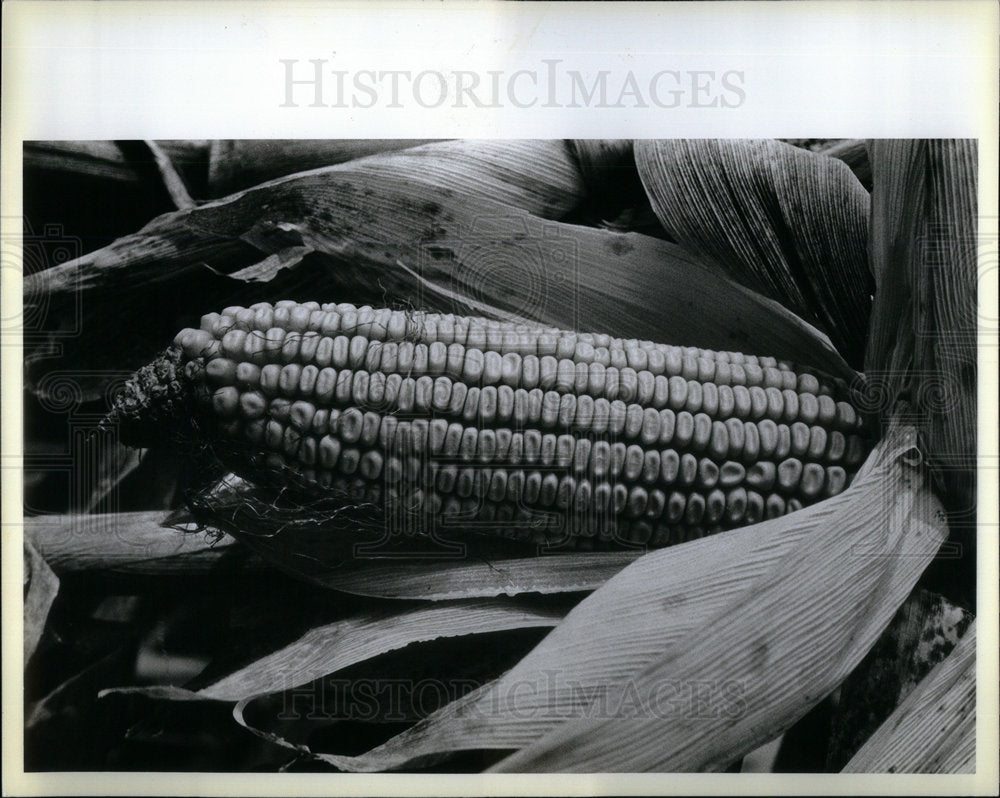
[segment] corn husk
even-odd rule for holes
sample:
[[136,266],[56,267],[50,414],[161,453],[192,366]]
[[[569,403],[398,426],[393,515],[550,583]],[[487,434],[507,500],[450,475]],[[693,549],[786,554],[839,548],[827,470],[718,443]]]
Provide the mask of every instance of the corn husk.
[[56,573],[87,571],[105,571],[140,574],[193,573],[210,569],[216,565],[234,542],[233,538],[196,534],[197,524],[189,519],[186,523],[177,522],[177,528],[164,526],[167,516],[163,511],[34,517],[24,519],[24,536]]
[[534,602],[463,601],[421,606],[401,611],[368,612],[340,621],[315,627],[290,644],[197,690],[173,687],[117,688],[105,693],[137,694],[174,700],[206,700],[237,702],[259,696],[293,689],[342,670],[352,665],[416,643],[447,637],[472,636],[514,629],[554,627],[565,613],[565,606],[545,605]]
[[867,141],[859,139],[845,139],[832,142],[827,146],[822,147],[818,151],[827,156],[843,161],[855,175],[860,183],[870,192],[872,188],[872,170],[867,148]]
[[772,140],[666,140],[637,142],[635,152],[639,172],[661,224],[670,236],[692,251],[716,263],[735,279],[778,301],[827,333],[848,362],[861,366],[873,286],[867,265],[867,227],[869,195],[846,166],[837,160]]
[[374,562],[355,561],[315,575],[312,580],[326,587],[357,595],[397,599],[417,599],[434,601],[504,595],[574,593],[589,592],[603,585],[606,581],[642,555],[643,551],[623,551],[619,552],[579,553],[497,559],[470,559],[438,562],[413,559],[397,562],[388,561]]
[[843,770],[849,773],[928,773],[951,774],[976,772],[976,631],[974,623],[966,632],[948,658],[935,667],[929,674],[854,756]]
[[[613,715],[573,721],[500,763],[497,770],[656,771],[719,770],[787,728],[833,689],[852,671],[879,635],[947,535],[942,508],[905,460],[913,455],[913,437],[904,433],[901,439],[891,434],[874,452],[848,495],[817,534],[805,537],[741,598],[739,611],[720,616],[696,631],[683,651],[662,656],[615,693],[621,699],[639,698],[639,706],[652,707],[663,682],[686,686],[698,683],[741,685],[735,707],[722,696],[708,704],[718,712],[637,713],[624,701]],[[823,508],[837,499],[814,506]]]
[[257,140],[212,140],[208,156],[208,189],[205,197],[217,198],[277,178],[312,169],[338,164],[379,153],[407,149],[433,142],[421,139],[365,139],[361,140],[339,139],[269,139]]
[[[783,518],[649,554],[631,565],[578,605],[539,646],[499,680],[450,705],[384,745],[358,758],[312,752],[340,770],[395,769],[447,751],[490,748],[522,750],[501,764],[501,770],[716,770],[774,737],[837,686],[869,649],[945,536],[939,507],[906,458],[912,454],[912,441],[895,436],[874,453],[850,489],[839,496]],[[732,699],[743,709],[736,715],[720,711],[695,717],[683,713],[635,714],[637,704],[649,707],[650,692],[663,682],[680,686],[705,683],[742,685]]]
[[[872,198],[872,267],[877,283],[865,369],[869,376],[870,408],[889,420],[901,399],[907,400],[925,452],[943,485],[949,510],[974,526],[976,502],[977,280],[977,179],[976,142],[969,140],[876,140],[869,144],[875,180]],[[974,533],[961,536],[965,545],[974,545]]]
[[932,669],[949,655],[974,619],[972,614],[946,600],[939,594],[918,587],[905,602],[872,650],[839,689],[831,720],[831,732],[827,750],[825,771],[838,772],[920,683]]

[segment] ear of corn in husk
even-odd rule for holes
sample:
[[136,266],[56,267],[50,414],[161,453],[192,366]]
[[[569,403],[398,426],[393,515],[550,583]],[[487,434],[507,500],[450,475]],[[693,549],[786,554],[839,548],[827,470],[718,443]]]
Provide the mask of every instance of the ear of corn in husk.
[[[512,292],[506,293],[480,278],[487,271],[496,271],[496,262],[485,263],[486,269],[466,268],[475,265],[475,253],[470,254],[469,234],[477,213],[485,206],[467,198],[442,203],[441,213],[430,213],[424,205],[420,213],[412,213],[411,199],[423,199],[422,190],[409,195],[393,193],[386,189],[399,175],[388,178],[385,184],[380,184],[378,174],[365,173],[369,185],[375,185],[379,199],[366,207],[363,200],[356,207],[377,210],[379,231],[358,245],[357,233],[346,234],[351,220],[336,203],[328,203],[325,190],[332,186],[321,186],[318,181],[295,178],[277,184],[280,188],[274,193],[269,189],[256,194],[253,191],[221,203],[202,215],[190,227],[186,227],[195,214],[183,216],[183,224],[176,227],[180,214],[167,221],[159,231],[167,248],[175,245],[167,240],[171,235],[176,236],[179,230],[196,231],[205,236],[205,229],[228,234],[238,231],[242,240],[263,249],[276,259],[268,263],[251,263],[232,272],[235,279],[274,280],[296,268],[294,264],[303,251],[320,252],[332,257],[338,265],[351,265],[351,273],[344,272],[344,285],[349,283],[361,290],[376,285],[390,295],[411,296],[412,292],[405,290],[417,284],[423,297],[433,297],[440,309],[458,309],[462,295],[474,294],[469,306],[501,318],[530,318],[540,320],[544,325],[577,329],[581,318],[597,317],[594,327],[641,339],[647,335],[647,329],[656,331],[648,336],[688,343],[718,350],[749,349],[742,343],[736,346],[737,341],[754,341],[753,351],[767,352],[776,358],[790,358],[789,349],[798,348],[810,354],[802,361],[807,368],[818,367],[849,380],[854,375],[839,369],[841,362],[835,352],[832,357],[823,345],[815,346],[823,338],[791,316],[774,311],[774,307],[759,301],[752,291],[734,291],[731,282],[719,277],[720,268],[705,267],[705,260],[689,259],[680,248],[649,241],[640,236],[606,236],[603,231],[573,231],[573,241],[584,247],[579,258],[573,260],[582,270],[579,279],[571,279],[572,294],[557,282],[546,284],[546,290],[552,289],[545,302],[535,304],[530,295],[532,287],[523,281],[514,281]],[[755,744],[764,741],[754,735],[774,735],[802,713],[804,704],[815,697],[816,701],[843,677],[853,657],[859,657],[905,594],[905,583],[913,580],[931,555],[927,550],[906,547],[923,542],[932,551],[941,526],[931,499],[905,467],[901,490],[897,474],[879,486],[877,493],[850,493],[854,505],[837,518],[839,525],[824,526],[829,536],[814,541],[817,545],[808,552],[798,548],[797,556],[786,561],[790,568],[780,571],[766,569],[767,579],[755,583],[753,587],[768,598],[759,600],[757,594],[740,593],[751,600],[740,603],[733,592],[724,594],[732,608],[732,616],[700,614],[717,607],[711,603],[711,597],[700,596],[700,603],[692,601],[692,616],[696,621],[686,640],[692,647],[683,651],[679,657],[668,651],[665,659],[659,658],[659,652],[644,664],[650,672],[640,673],[635,683],[637,689],[648,690],[652,686],[647,676],[662,677],[674,673],[677,666],[684,675],[712,673],[712,667],[736,668],[746,664],[745,657],[759,640],[748,633],[762,632],[773,642],[773,650],[786,653],[788,662],[781,661],[773,679],[754,685],[759,691],[752,694],[752,729],[742,729],[745,738],[732,739],[737,732],[709,724],[673,724],[660,736],[650,725],[628,723],[628,718],[608,718],[606,724],[588,724],[594,718],[583,718],[579,724],[575,715],[572,723],[557,733],[553,724],[542,729],[520,716],[494,734],[492,727],[477,737],[463,734],[469,729],[460,725],[447,730],[461,741],[489,741],[484,747],[504,747],[516,738],[522,740],[517,745],[537,745],[504,765],[505,768],[529,767],[534,769],[588,767],[580,762],[583,756],[598,764],[607,761],[608,752],[594,751],[602,740],[611,740],[615,749],[627,753],[625,766],[635,769],[658,769],[663,767],[683,767],[684,769],[718,768],[724,756],[731,755],[746,739]],[[301,353],[305,336],[298,337],[292,362],[282,362],[277,382],[278,394],[291,389],[293,396],[268,396],[268,413],[271,411],[271,398],[284,399],[289,405],[276,407],[281,428],[281,461],[268,464],[266,455],[261,470],[260,461],[252,462],[252,450],[247,448],[244,439],[239,437],[249,422],[258,420],[244,417],[243,394],[249,395],[259,386],[264,396],[263,369],[272,363],[254,364],[251,352],[244,350],[250,358],[238,361],[221,351],[219,357],[211,357],[185,375],[196,401],[188,403],[186,388],[176,395],[167,392],[167,402],[177,401],[177,408],[191,408],[192,416],[205,424],[203,431],[208,432],[213,445],[221,442],[220,450],[225,451],[226,463],[274,488],[275,495],[303,491],[298,495],[308,495],[311,474],[308,462],[310,445],[301,443],[308,435],[303,436],[292,422],[291,405],[305,400],[296,393],[311,390],[314,400],[318,375],[310,372],[305,385],[302,378],[309,366],[319,367],[314,353],[301,361],[295,360]],[[830,324],[828,319],[843,313],[843,318],[854,318],[855,307],[828,308],[830,292],[836,281],[822,282],[829,277],[820,270],[802,275],[792,270],[791,289],[780,294],[780,301],[797,308],[800,300],[804,303],[801,312],[839,337],[855,335],[849,325]],[[693,562],[705,569],[699,574],[710,588],[722,584],[724,588],[728,580],[750,579],[755,563],[774,565],[763,553],[760,560],[747,563],[727,558],[708,544],[717,540],[728,541],[727,548],[733,546],[732,541],[743,537],[736,533],[723,533],[723,536],[687,544],[693,559],[681,562]],[[526,223],[528,245],[511,244],[513,226],[494,220],[478,252],[501,252],[516,259],[540,247],[547,255],[566,250],[563,247],[544,244],[544,227],[538,219],[514,214],[515,218]],[[379,767],[397,767],[399,762],[408,763],[415,751],[407,746],[414,741],[424,745],[426,750],[448,751],[448,736],[435,737],[439,728],[425,738],[418,735],[395,748],[392,757],[343,760],[340,765],[348,769],[373,769]],[[863,546],[883,537],[892,542],[889,548],[901,555],[888,563],[878,563],[879,557],[863,558],[860,564],[837,546],[845,544],[841,538],[847,525],[856,543]],[[338,372],[351,371],[350,400],[354,400],[355,374],[366,374],[367,382],[361,379],[366,391],[358,389],[361,397],[371,400],[373,374],[382,374],[382,360],[378,360],[377,368],[366,368],[371,346],[370,336],[343,336],[347,339],[347,356],[352,357],[352,341],[360,337],[368,339],[368,345],[357,344],[358,355],[365,367],[328,367]],[[791,522],[797,518],[806,523],[806,516],[818,522],[826,518],[824,512],[844,511],[843,494],[806,509],[801,515],[774,519],[751,533],[765,537],[764,528],[788,531],[799,527]],[[215,360],[232,360],[235,366],[256,365],[261,369],[260,382],[246,381],[246,384],[209,381],[208,363]],[[752,258],[737,258],[736,261],[749,269],[741,279],[747,279],[754,289],[764,289],[776,274],[783,279],[782,269],[788,271],[789,255],[783,251],[758,273]],[[828,221],[821,211],[814,209],[801,227],[806,233],[799,242],[807,255],[797,252],[790,262],[808,261],[810,241],[831,244]],[[418,258],[418,267],[413,266],[414,261],[404,258],[394,260],[384,249],[386,241],[419,240],[420,251],[428,260]],[[900,544],[899,519],[908,517],[905,504],[928,510],[930,518],[913,523],[914,539]],[[491,399],[488,408],[490,413],[500,412],[499,389],[504,384],[485,385],[486,353],[489,350],[480,348],[482,358],[474,356],[474,368],[482,368],[475,411],[480,412],[485,388],[498,388],[495,407]],[[822,637],[820,646],[804,630],[807,618],[818,620],[813,628],[826,630],[832,640],[848,640],[850,645],[831,655],[826,647],[829,641]],[[167,362],[175,369],[183,361],[185,365],[203,356],[200,350],[196,356],[185,355],[184,350],[196,333],[186,333]],[[417,381],[428,375],[417,375],[412,388],[413,407],[416,408],[418,395],[433,412],[436,379],[446,374],[436,375],[429,391],[423,383],[422,394],[418,394]],[[601,660],[601,644],[588,645],[591,641],[583,638],[577,659],[599,665]],[[608,601],[606,609],[614,620],[627,616],[630,606],[608,598],[605,592],[600,601]],[[417,224],[432,218],[441,225],[433,229],[433,242],[423,238],[428,228],[423,227],[418,240],[414,238]],[[472,450],[474,459],[479,457],[480,432],[484,429],[480,418],[475,418],[475,423],[466,425],[463,414],[463,439],[466,426],[474,429],[476,448]],[[296,418],[300,421],[311,414],[313,420],[321,410],[311,398],[307,402],[313,410],[299,405]],[[550,649],[534,663],[540,668],[559,663],[558,652]],[[630,659],[627,645],[606,648],[608,657],[618,656],[634,664],[639,660]],[[635,620],[646,625],[657,622],[656,612],[663,607],[647,608]],[[717,554],[722,564],[730,563],[731,567],[715,570],[712,563],[701,563],[699,555]],[[568,432],[558,427],[561,421],[559,413],[555,415],[555,431],[551,433],[557,445],[562,434],[574,437],[577,431]],[[628,403],[621,399],[610,400],[607,395],[590,398],[624,402],[622,433],[628,429]],[[694,419],[690,409],[677,410],[669,406],[652,410],[671,410],[675,414],[673,434],[676,437],[680,412],[688,412]],[[462,371],[457,382],[452,378],[451,392],[460,391],[455,385],[466,385],[466,400],[471,390]],[[365,279],[357,279],[359,267],[362,270],[375,264],[378,268],[368,275],[370,285],[365,286]],[[361,442],[369,409],[362,412],[359,436],[352,444]],[[298,366],[290,370],[296,378],[285,377],[288,388],[282,388],[281,378],[286,366]],[[362,454],[348,458],[348,467],[359,471]],[[878,514],[885,507],[878,503],[885,500],[891,506],[887,522]],[[708,624],[716,620],[719,639],[710,639]],[[724,305],[731,313],[722,319],[710,311]],[[339,415],[336,430],[330,430],[330,416],[326,416],[327,434],[341,435]],[[797,624],[790,629],[783,629],[779,621],[791,616]],[[357,426],[357,414],[347,423],[348,438],[357,434],[350,424]],[[315,296],[342,296],[342,291],[329,291],[327,286]],[[383,452],[380,475],[384,476],[390,451]],[[227,330],[220,337],[210,330],[213,342],[222,347]],[[819,184],[833,186],[840,177],[835,175],[828,184],[824,182],[829,176],[820,176]],[[394,340],[378,340],[380,354],[384,356],[385,343],[402,343]],[[558,385],[560,360],[574,360],[574,358],[557,358],[554,374]],[[794,188],[781,183],[785,197],[794,196]],[[137,410],[141,402],[124,407],[125,415]],[[192,253],[171,250],[173,258],[187,257]],[[301,515],[310,505],[304,504],[290,508]],[[711,285],[713,290],[710,300],[705,299],[704,285]],[[354,188],[349,179],[332,188]],[[830,601],[826,615],[815,604]],[[484,496],[476,495],[476,481],[471,482],[472,495],[479,501]],[[856,210],[856,198],[849,194],[851,201],[844,206]],[[651,740],[663,742],[659,750],[650,749]],[[383,192],[402,202],[384,202]],[[384,416],[376,412],[379,430],[381,432]],[[834,201],[843,199],[840,189],[834,189]],[[844,240],[857,239],[856,231],[849,231]],[[565,301],[570,297],[580,299],[582,286],[582,304]],[[312,213],[318,207],[333,218],[324,219],[322,213]],[[560,233],[572,230],[568,225],[556,226]],[[626,488],[626,508],[634,485]],[[794,606],[783,604],[782,599],[795,598]],[[152,384],[140,385],[141,394],[153,387]],[[638,740],[635,750],[629,750],[628,741]],[[266,204],[270,208],[265,216],[258,208]],[[755,239],[743,240],[747,247],[759,242]],[[722,344],[707,347],[708,340],[722,341]],[[858,248],[847,246],[848,259]],[[286,442],[286,431],[291,428],[295,434]],[[389,234],[403,231],[400,239],[393,239]],[[664,259],[670,261],[670,268],[659,267]],[[219,367],[219,375],[228,375],[228,368]],[[592,612],[601,604],[590,603],[587,608]],[[745,424],[743,446],[750,435]],[[650,307],[650,305],[664,305],[666,312]],[[134,402],[136,394],[125,397],[125,402]],[[343,204],[347,190],[336,197]],[[818,230],[808,225],[821,219]],[[625,461],[623,456],[620,475],[624,475]],[[392,226],[398,218],[404,218],[404,223]],[[638,268],[655,262],[656,268]],[[831,392],[838,392],[842,386],[833,385]],[[854,295],[854,280],[847,280]],[[851,353],[852,362],[857,363],[856,352]],[[277,198],[277,212],[270,200]],[[362,505],[369,498],[359,494]],[[617,389],[621,391],[621,376],[617,380]],[[430,442],[430,423],[425,441]],[[803,295],[795,298],[793,288]],[[637,427],[640,441],[643,427]],[[427,364],[431,363],[428,343]],[[575,539],[587,539],[585,535],[577,535]],[[805,639],[807,645],[795,647]],[[345,444],[340,439],[341,455]],[[276,517],[279,526],[285,519]],[[684,202],[676,200],[683,211]],[[742,253],[737,247],[729,252]],[[773,538],[766,538],[766,542],[775,543]],[[243,338],[242,345],[253,336]],[[523,389],[508,385],[514,391]],[[912,488],[917,496],[907,493]],[[615,279],[607,279],[610,271]],[[269,511],[275,508],[258,506]],[[810,577],[800,576],[803,570]],[[538,419],[544,421],[539,409]],[[613,413],[608,412],[609,424]],[[628,524],[637,519],[627,518]],[[704,387],[700,399],[704,401]],[[216,393],[223,392],[216,401]],[[694,443],[694,432],[689,443]],[[305,451],[305,460],[299,453]],[[684,280],[675,279],[683,274]],[[663,416],[659,420],[663,429]],[[613,686],[622,680],[612,681]],[[393,269],[391,263],[401,268]],[[684,546],[674,552],[684,551]],[[655,376],[654,376],[654,398],[655,398]]]

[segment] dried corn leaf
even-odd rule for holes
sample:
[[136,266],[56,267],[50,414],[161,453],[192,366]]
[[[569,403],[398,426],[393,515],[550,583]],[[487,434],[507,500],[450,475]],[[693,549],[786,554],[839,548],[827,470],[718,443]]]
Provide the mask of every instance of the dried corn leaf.
[[[824,523],[799,541],[733,605],[713,621],[698,628],[681,651],[668,650],[656,663],[610,689],[610,703],[593,704],[588,717],[570,722],[498,764],[498,771],[718,771],[786,729],[836,687],[854,668],[877,639],[947,535],[943,511],[921,479],[912,430],[892,432],[872,454],[850,490],[811,509],[830,512]],[[709,692],[698,694],[697,687],[708,684]],[[792,524],[801,513],[787,517]],[[590,600],[601,601],[599,591]]]
[[[207,141],[122,142],[106,141],[30,141],[23,144],[23,163],[24,275],[29,274],[103,247],[120,237],[132,233],[157,215],[176,209],[151,149],[157,148],[192,196],[202,196],[207,178]],[[25,315],[24,328],[26,343],[39,331],[40,318],[37,313]],[[73,325],[73,332],[79,336],[79,327]]]
[[868,191],[872,190],[872,173],[871,164],[868,156],[867,141],[859,139],[845,139],[836,141],[819,149],[822,154],[836,158],[844,162]]
[[879,640],[862,662],[840,688],[838,701],[831,720],[831,732],[826,755],[826,772],[840,771],[872,734],[917,686],[931,670],[948,656],[974,618],[971,614],[952,604],[938,594],[918,588],[905,602]]
[[632,231],[662,237],[662,231],[639,177],[633,153],[633,142],[628,140],[578,139],[568,141],[567,145],[574,156],[586,188],[587,205],[578,215],[589,224],[622,232]]
[[161,511],[149,512],[26,517],[24,523],[24,536],[39,552],[57,573],[93,570],[106,570],[141,574],[196,573],[212,568],[235,541],[227,537],[215,540],[205,534],[195,532],[196,524],[189,522],[190,532],[163,526],[166,514]]
[[554,626],[565,614],[565,609],[536,602],[462,601],[415,608],[400,612],[372,612],[312,629],[296,641],[196,691],[165,687],[113,689],[105,693],[138,693],[153,697],[180,700],[212,700],[237,702],[257,696],[293,689],[353,665],[412,644],[447,637],[467,636],[523,628],[542,628]]
[[[407,304],[464,312],[466,297],[478,308],[572,328],[723,350],[767,354],[850,379],[855,375],[824,336],[776,303],[728,279],[680,247],[652,238],[548,221],[495,199],[502,196],[535,210],[548,202],[546,193],[511,184],[501,192],[502,175],[483,166],[492,150],[462,159],[437,155],[428,147],[377,156],[280,180],[223,200],[159,217],[141,231],[97,252],[30,277],[25,282],[26,303],[45,307],[65,356],[45,360],[39,368],[56,368],[71,359],[76,370],[143,365],[179,327],[194,323],[201,314],[241,300],[232,293],[249,290],[245,279],[269,281],[249,291],[254,299],[298,296],[321,300]],[[83,298],[85,337],[59,337]],[[96,393],[110,377],[81,375],[81,385]],[[120,328],[131,324],[148,330],[147,336],[120,336]]]
[[140,280],[176,278],[199,269],[198,258],[217,272],[232,274],[247,244],[268,255],[288,249],[290,239],[298,239],[296,246],[309,245],[309,238],[325,239],[334,252],[350,246],[354,237],[359,247],[435,239],[438,232],[433,225],[451,209],[447,206],[482,197],[484,205],[473,210],[485,214],[487,221],[509,206],[544,217],[561,215],[580,201],[583,189],[578,174],[562,142],[457,142],[426,145],[397,153],[387,153],[278,180],[185,212],[160,216],[138,233],[83,258],[50,268],[37,277],[38,285],[24,288],[27,298],[43,294],[42,288],[53,294],[82,291],[92,287],[113,288],[116,275],[127,284]]
[[[700,625],[707,624],[747,590],[748,585],[772,568],[775,560],[815,526],[800,518],[810,510],[797,514],[800,524],[729,532],[646,555],[600,589],[601,601],[592,596],[584,601],[533,651],[499,680],[449,705],[417,726],[355,761],[326,754],[320,757],[345,770],[397,768],[434,753],[471,749],[514,749],[530,744],[574,717],[582,717],[595,697],[612,685],[654,662],[661,652],[681,647]],[[705,575],[708,562],[715,578]]]
[[442,600],[533,593],[545,594],[590,591],[597,588],[641,555],[638,551],[581,553],[489,560],[424,561],[416,559],[402,562],[384,561],[355,561],[335,570],[316,575],[313,579],[318,583],[337,590],[358,595],[397,599]]
[[151,140],[142,142],[148,150],[159,172],[164,187],[170,196],[177,208],[189,208],[195,204],[182,177],[167,151],[156,142]]
[[[753,732],[742,726],[739,735],[718,728],[734,720],[721,712],[704,738],[727,737],[715,755],[733,759],[776,736],[794,717],[760,719],[760,713],[780,713],[783,700],[801,715],[847,674],[904,597],[939,541],[932,499],[901,458],[911,447],[899,444],[878,450],[846,493],[783,518],[649,554],[632,564],[579,604],[553,632],[506,675],[446,707],[384,745],[356,758],[324,753],[315,755],[343,770],[397,769],[444,752],[471,749],[516,749],[536,744],[566,727],[587,726],[603,716],[613,725],[588,731],[572,743],[587,749],[578,759],[567,747],[557,769],[592,768],[598,770],[654,769],[649,761],[634,759],[630,752],[663,757],[671,752],[657,743],[669,735],[664,727],[678,724],[678,745],[693,731],[684,713],[649,719],[655,728],[619,730],[610,711],[649,689],[648,675],[664,667],[659,683],[692,690],[702,681],[736,685],[740,690],[727,698],[758,715]],[[797,683],[787,670],[815,668],[812,685]],[[839,646],[832,655],[812,639],[813,628],[826,632],[825,646]],[[703,700],[696,695],[677,692],[667,697],[675,702]],[[772,693],[758,703],[754,693],[766,683]],[[748,657],[753,673],[747,676],[738,665]],[[762,682],[757,678],[764,667],[777,673]],[[698,769],[703,763],[689,762],[677,769]],[[623,698],[623,685],[635,694]]]
[[123,480],[140,466],[148,451],[129,447],[114,441],[111,445],[101,448],[97,454],[96,479],[85,506],[85,512],[90,513],[110,494],[115,491]]
[[[133,279],[181,277],[186,270],[199,270],[198,261],[185,263],[180,255],[203,260],[217,272],[233,273],[232,259],[248,255],[239,243],[255,245],[270,253],[282,250],[281,227],[313,222],[318,235],[337,238],[343,248],[355,232],[359,240],[386,245],[435,235],[434,223],[449,199],[484,198],[488,217],[495,215],[496,208],[509,206],[547,218],[561,218],[582,200],[584,191],[579,173],[563,141],[456,141],[435,143],[360,159],[267,184],[250,191],[250,202],[237,202],[245,193],[205,205],[202,213],[167,215],[151,222],[139,235],[127,237],[83,259],[48,269],[39,286],[54,293],[83,290],[127,267]],[[393,213],[403,213],[402,228],[412,225],[409,235],[382,236],[394,227]],[[186,236],[183,242],[169,240],[172,234]],[[26,287],[26,297],[40,294]]]
[[947,659],[938,664],[865,744],[845,767],[844,772],[863,773],[974,773],[976,769],[976,670],[975,666],[976,632],[974,622]]
[[[30,141],[24,143],[23,164],[26,172],[46,172],[59,175],[64,179],[80,178],[95,179],[115,183],[138,185],[144,177],[133,162],[122,150],[118,142],[103,141]],[[200,171],[207,173],[209,142],[194,140],[164,140],[154,144],[169,160],[172,167],[183,175],[192,177]],[[205,180],[204,175],[201,179],[202,186]]]
[[338,164],[379,153],[407,149],[432,142],[431,140],[409,139],[267,139],[260,140],[243,139],[239,140],[216,140],[211,142],[208,169],[208,197],[217,198],[277,178],[303,171]]
[[[430,185],[446,197],[452,194],[487,198],[547,219],[561,219],[579,205],[584,196],[584,185],[578,169],[565,143],[560,140],[455,140],[431,143],[395,152],[386,152],[340,166],[362,180],[369,174],[382,180],[395,182],[400,187],[410,183]],[[421,198],[430,203],[436,200],[432,194]]]
[[346,593],[381,598],[439,600],[533,593],[545,594],[589,591],[597,588],[642,553],[638,551],[556,554],[528,556],[525,545],[481,535],[450,534],[447,542],[385,538],[382,525],[346,520],[339,514],[340,504],[277,507],[271,494],[252,484],[243,483],[231,494],[197,502],[196,512],[208,527],[224,529],[266,562],[298,578]]
[[23,661],[26,666],[36,649],[44,631],[49,612],[59,590],[59,579],[46,562],[44,558],[28,541],[24,542],[24,589],[23,612]]
[[662,140],[636,142],[635,155],[639,172],[660,221],[670,237],[701,256],[714,261],[740,282],[778,301],[826,332],[851,365],[861,366],[871,301],[872,282],[867,266],[867,231],[869,195],[847,167],[837,160],[772,140]]
[[[870,376],[870,407],[890,419],[902,400],[909,404],[908,420],[918,428],[922,445],[946,491],[945,500],[949,510],[974,525],[976,503],[977,365],[977,150],[975,140],[875,140],[869,146],[873,169],[871,261],[877,284],[865,369]],[[974,545],[974,529],[962,538],[967,547]]]

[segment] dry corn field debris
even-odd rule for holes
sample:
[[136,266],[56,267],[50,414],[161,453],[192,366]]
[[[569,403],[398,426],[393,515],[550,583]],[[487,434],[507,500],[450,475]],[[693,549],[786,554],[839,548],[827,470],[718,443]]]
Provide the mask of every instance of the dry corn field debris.
[[[35,225],[58,217],[76,254],[25,273],[25,306],[43,322],[26,340],[26,450],[43,463],[69,450],[70,486],[39,465],[26,481],[26,757],[38,769],[338,770],[595,771],[833,771],[902,761],[911,772],[965,772],[974,766],[973,638],[976,585],[976,265],[975,141],[646,140],[642,141],[36,142],[25,146],[26,217]],[[89,195],[107,195],[120,210],[96,238]],[[93,752],[74,744],[94,720]],[[846,703],[865,694],[883,698],[869,709]]]

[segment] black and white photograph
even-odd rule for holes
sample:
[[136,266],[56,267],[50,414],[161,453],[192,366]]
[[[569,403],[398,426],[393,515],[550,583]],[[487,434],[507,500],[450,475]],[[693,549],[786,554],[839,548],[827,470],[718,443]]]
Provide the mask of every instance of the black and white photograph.
[[[338,794],[345,774],[407,774],[417,779],[556,773],[570,791],[614,789],[587,774],[647,774],[637,791],[671,792],[670,774],[723,774],[735,795],[750,779],[837,778],[977,775],[996,767],[976,728],[983,720],[983,635],[995,633],[995,585],[982,579],[996,559],[996,480],[995,389],[982,390],[984,352],[996,368],[995,239],[980,198],[996,143],[971,135],[858,135],[858,126],[823,127],[826,137],[694,134],[664,124],[662,134],[582,136],[478,135],[279,137],[31,137],[19,142],[19,214],[5,212],[4,272],[19,271],[18,360],[5,314],[4,382],[20,373],[19,457],[11,457],[5,417],[4,469],[19,473],[18,546],[23,552],[21,624],[23,692],[3,699],[19,704],[24,775],[265,774],[281,779],[327,773],[316,794]],[[269,102],[284,113],[317,113],[315,106],[447,102],[519,107],[559,100],[565,108],[737,108],[753,93],[752,71],[671,70],[588,75],[549,59],[538,73],[344,73],[294,53],[273,63]]]
[[[40,769],[137,768],[168,762],[179,768],[627,770],[964,771],[973,752],[975,531],[975,141],[575,140],[399,142],[391,141],[30,142],[25,145],[25,200],[37,270],[25,274],[25,303],[40,325],[26,333],[25,498],[29,591],[40,594],[27,681],[26,757]],[[941,730],[920,722],[942,699],[949,714]]]

